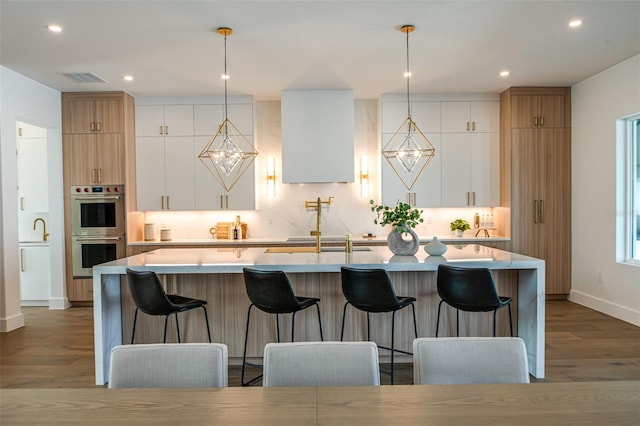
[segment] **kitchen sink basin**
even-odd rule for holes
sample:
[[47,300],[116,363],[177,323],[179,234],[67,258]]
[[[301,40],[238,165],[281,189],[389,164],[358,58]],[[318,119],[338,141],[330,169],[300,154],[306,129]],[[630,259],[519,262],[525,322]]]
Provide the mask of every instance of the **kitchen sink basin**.
[[[272,247],[266,249],[264,253],[315,253],[316,249],[315,247]],[[345,252],[345,248],[337,246],[338,247],[322,247],[320,252]],[[353,251],[373,251],[368,247],[353,247]]]

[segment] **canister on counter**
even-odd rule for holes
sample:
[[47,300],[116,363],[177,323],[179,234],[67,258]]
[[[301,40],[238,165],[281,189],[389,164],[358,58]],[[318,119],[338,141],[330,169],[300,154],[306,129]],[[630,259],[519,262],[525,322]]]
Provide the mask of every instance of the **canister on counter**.
[[147,241],[155,241],[156,237],[156,228],[154,223],[145,223],[144,226],[144,240]]

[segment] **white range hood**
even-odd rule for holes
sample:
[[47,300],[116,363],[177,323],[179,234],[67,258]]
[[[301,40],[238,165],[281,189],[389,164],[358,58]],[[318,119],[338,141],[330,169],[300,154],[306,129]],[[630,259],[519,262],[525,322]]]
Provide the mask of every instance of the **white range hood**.
[[353,90],[295,90],[283,91],[281,99],[282,151],[282,173],[283,183],[309,183],[354,182],[354,105]]

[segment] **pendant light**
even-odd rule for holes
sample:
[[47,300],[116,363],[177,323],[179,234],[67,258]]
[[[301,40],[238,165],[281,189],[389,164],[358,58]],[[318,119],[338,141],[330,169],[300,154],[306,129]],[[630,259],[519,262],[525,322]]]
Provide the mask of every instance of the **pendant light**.
[[406,71],[404,75],[406,79],[407,105],[407,117],[396,132],[393,135],[382,149],[382,154],[389,163],[402,182],[407,189],[410,191],[435,155],[435,149],[413,120],[411,113],[410,90],[409,84],[411,75],[409,67],[409,34],[415,30],[414,25],[405,25],[401,27],[401,32],[406,34]]
[[227,84],[229,77],[227,73],[227,37],[233,33],[232,28],[222,27],[217,30],[224,38],[224,73],[221,77],[224,81],[224,119],[218,127],[216,134],[210,139],[198,157],[217,181],[224,187],[225,191],[230,191],[241,176],[251,165],[258,154],[253,145],[233,124],[228,117],[228,93]]

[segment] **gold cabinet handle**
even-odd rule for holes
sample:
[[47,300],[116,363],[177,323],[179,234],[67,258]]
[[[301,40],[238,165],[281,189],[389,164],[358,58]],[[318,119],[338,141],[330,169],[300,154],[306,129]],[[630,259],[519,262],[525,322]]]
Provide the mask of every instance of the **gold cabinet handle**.
[[20,251],[20,269],[23,273],[25,270],[25,264],[24,253],[24,249],[21,248]]
[[24,197],[20,197],[20,210],[23,211],[24,211]]
[[91,122],[90,125],[90,131],[93,132],[95,131],[95,122]]
[[538,117],[534,117],[534,126],[538,126]]
[[162,126],[159,126],[159,131],[160,135],[163,135],[164,126],[160,125]]
[[96,131],[99,132],[101,131],[101,122],[97,122],[96,125]]
[[475,121],[473,122],[472,123],[472,131],[475,131],[476,129],[476,125]]
[[539,200],[539,223],[544,223],[544,202],[543,200]]
[[470,193],[468,192],[466,192],[466,205],[469,206],[470,204]]
[[466,130],[469,131],[470,129],[470,122],[467,121],[466,124]]
[[227,195],[225,195],[225,208],[228,209],[229,207],[229,196]]
[[163,210],[165,209],[164,204],[164,198],[166,197],[162,196],[161,197],[161,209]]
[[18,136],[22,137],[23,135],[23,130],[20,126],[20,128],[18,128]]
[[540,126],[544,126],[544,117],[540,117],[539,120]]
[[167,210],[170,210],[170,196],[167,195],[166,198],[166,206]]
[[474,205],[475,207],[476,203],[476,196],[475,191],[471,193],[472,195],[472,205]]
[[164,126],[164,134],[166,135],[170,134],[168,132],[168,126]]

